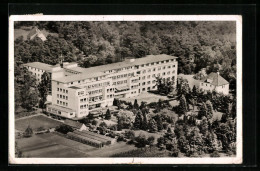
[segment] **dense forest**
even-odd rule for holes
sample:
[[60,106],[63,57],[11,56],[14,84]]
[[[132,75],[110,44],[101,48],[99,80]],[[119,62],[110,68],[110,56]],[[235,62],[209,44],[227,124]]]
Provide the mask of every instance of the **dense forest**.
[[84,21],[71,22],[44,21],[38,22],[23,21],[21,22],[15,22],[15,29],[20,29],[26,27],[37,26],[40,30],[45,29],[51,33],[55,33],[59,36],[47,35],[47,41],[42,42],[40,39],[28,40],[23,40],[23,37],[18,37],[15,41],[15,58],[16,64],[38,61],[50,64],[57,64],[61,55],[64,57],[64,61],[70,62],[75,61],[79,63],[81,67],[87,67],[94,66],[121,61],[126,57],[133,57],[140,58],[152,54],[165,54],[177,56],[179,64],[178,73],[191,74],[195,74],[204,67],[208,73],[215,71],[219,71],[222,76],[230,82],[230,88],[235,90],[236,76],[236,27],[235,22],[219,21],[187,21],[161,22],[157,21],[147,22],[90,22]]

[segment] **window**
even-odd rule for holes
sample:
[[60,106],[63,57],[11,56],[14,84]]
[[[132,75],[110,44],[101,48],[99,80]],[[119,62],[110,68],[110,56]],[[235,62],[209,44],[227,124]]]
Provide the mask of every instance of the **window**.
[[154,63],[151,63],[151,65],[154,65]]
[[163,69],[167,68],[165,67],[164,65]]
[[60,88],[61,93],[62,91],[62,89]]
[[68,94],[68,90],[66,90],[67,95]]
[[174,75],[175,71],[175,70],[173,70],[172,72]]
[[144,67],[144,64],[142,64],[141,67]]
[[143,76],[142,79],[145,79],[145,76]]
[[146,66],[149,66],[149,64],[146,64]]
[[176,65],[173,65],[173,69],[175,66]]
[[171,66],[168,66],[168,68],[171,68]]
[[58,114],[61,114],[61,111],[58,111]]
[[145,91],[145,88],[143,88],[142,91]]
[[160,73],[158,73],[157,75],[159,78],[160,74]]
[[156,68],[153,68],[153,71],[156,71]]
[[155,74],[153,74],[152,77],[155,77]]
[[165,73],[164,71],[162,75],[163,75],[164,77]]
[[80,83],[80,81],[77,82]]
[[59,98],[59,94],[57,94],[57,98]]
[[200,84],[203,86],[203,83]]
[[150,81],[148,81],[147,84],[150,84]]
[[159,67],[158,70],[161,70],[161,67]]
[[59,104],[59,100],[57,100],[57,104]]
[[143,82],[142,85],[145,85],[145,82]]
[[147,77],[149,80],[150,76],[150,75],[148,75]]
[[62,95],[60,95],[60,98],[62,98]]
[[143,70],[143,73],[146,73],[146,70]]
[[170,71],[166,73],[169,75],[170,73]]
[[73,84],[73,82],[70,83]]

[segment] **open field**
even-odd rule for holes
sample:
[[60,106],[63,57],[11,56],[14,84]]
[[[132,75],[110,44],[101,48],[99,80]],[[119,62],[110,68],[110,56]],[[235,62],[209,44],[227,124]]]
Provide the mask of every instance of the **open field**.
[[155,94],[147,92],[143,92],[137,96],[128,98],[120,98],[120,100],[128,101],[129,102],[134,103],[134,102],[136,98],[139,105],[140,105],[142,101],[144,101],[148,103],[154,102],[158,102],[160,100],[158,99],[166,100],[170,99],[166,96],[164,96],[157,94]]
[[60,122],[52,119],[51,119],[43,115],[39,115],[30,117],[26,118],[23,118],[16,121],[15,122],[15,129],[22,131],[24,131],[28,126],[29,125],[33,130],[37,130],[37,128],[42,127],[46,129],[53,128],[63,123]]
[[91,150],[97,149],[96,148],[79,142],[72,140],[62,136],[58,135],[54,133],[47,133],[49,134],[45,134],[37,135],[43,139],[54,142],[61,145],[67,146],[74,149],[81,151],[86,153],[87,152]]
[[99,149],[79,142],[68,139],[65,137],[58,135],[54,133],[46,133],[48,134],[34,135],[33,137],[20,139],[16,140],[19,148],[22,152],[24,157],[69,157],[73,158],[82,157],[108,157],[117,153],[125,152],[131,150],[138,149],[133,145],[129,145],[124,142],[117,142],[112,145],[105,146]]
[[24,157],[86,157],[87,155],[82,152],[78,151],[63,145],[57,143],[53,141],[50,141],[43,139],[36,135],[32,136],[34,137],[19,139],[18,138],[17,143],[20,150],[21,150]]

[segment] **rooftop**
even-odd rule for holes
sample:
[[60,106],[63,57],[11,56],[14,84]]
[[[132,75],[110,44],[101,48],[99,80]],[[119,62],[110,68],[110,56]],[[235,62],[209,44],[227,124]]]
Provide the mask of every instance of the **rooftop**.
[[211,72],[213,73],[211,73],[205,78],[200,81],[205,82],[206,82],[208,78],[209,79],[213,81],[209,84],[211,84],[215,86],[219,86],[229,84],[229,82],[227,81],[221,76],[217,73]]
[[76,128],[80,129],[83,124],[72,120],[66,119],[64,123],[66,125]]
[[84,72],[81,74],[73,75],[61,78],[54,79],[57,81],[65,83],[81,80],[85,79],[90,78],[107,75],[107,74],[104,73],[104,71],[108,71],[110,70],[123,68],[131,66],[141,65],[144,64],[157,62],[171,59],[175,59],[178,57],[162,54],[160,55],[149,55],[145,57],[135,59],[133,62],[127,61],[120,62],[109,64],[93,67],[87,68],[79,68],[81,67],[69,68],[69,69],[81,72]]
[[66,112],[75,112],[71,109],[67,108],[56,105],[48,104],[48,107],[54,108],[58,110],[60,110]]
[[39,62],[32,62],[30,63],[26,63],[22,65],[27,66],[28,66],[43,70],[47,71],[51,71],[52,65],[47,64]]

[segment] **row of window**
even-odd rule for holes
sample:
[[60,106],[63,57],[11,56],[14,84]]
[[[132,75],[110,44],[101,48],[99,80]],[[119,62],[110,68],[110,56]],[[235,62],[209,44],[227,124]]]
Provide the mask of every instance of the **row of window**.
[[68,96],[57,94],[57,98],[60,98],[68,100]]
[[113,98],[114,96],[114,94],[110,94],[112,95],[107,95],[107,100],[109,98]]
[[108,82],[101,83],[89,85],[86,87],[90,89],[91,88],[96,88],[104,86],[106,86],[110,85],[110,84],[109,80]]
[[40,69],[37,69],[29,66],[28,69],[32,69],[33,70],[34,69],[35,71],[38,70],[38,72],[42,72],[43,74],[44,71]]
[[[148,79],[150,79],[150,75],[146,76],[143,76],[142,79],[143,80],[147,78]],[[172,73],[169,71],[168,70],[167,75],[170,75]],[[164,72],[163,71],[162,76],[165,76],[166,74],[166,72]],[[152,78],[155,78],[156,76],[156,74],[154,74],[153,73]],[[158,77],[161,76],[161,73],[158,73],[157,75]],[[175,70],[171,72],[174,74],[175,72]],[[139,79],[140,80],[141,80],[140,76]]]
[[100,90],[89,91],[89,95],[98,94],[96,93],[101,93],[102,91],[102,89],[98,89]]
[[102,100],[104,98],[101,96],[97,96],[93,97],[90,97],[90,101],[92,101],[93,102]]
[[87,98],[84,98],[80,99],[81,104],[82,102],[86,102],[87,100]]
[[62,92],[68,94],[68,90],[63,89],[61,88],[57,88],[57,91]]
[[107,89],[107,93],[112,92],[114,92],[114,88],[109,88],[111,89]]
[[61,101],[57,100],[57,104],[65,106],[68,106],[68,103],[66,102]]
[[121,81],[113,82],[113,85],[118,85],[127,83],[127,80],[125,80]]
[[86,104],[84,105],[80,105],[80,109],[85,109],[89,106]]
[[134,73],[127,73],[129,74],[125,74],[114,76],[112,76],[112,79],[116,79],[123,78],[127,77],[134,76]]
[[80,91],[79,93],[78,91],[78,95],[84,95],[84,91]]

